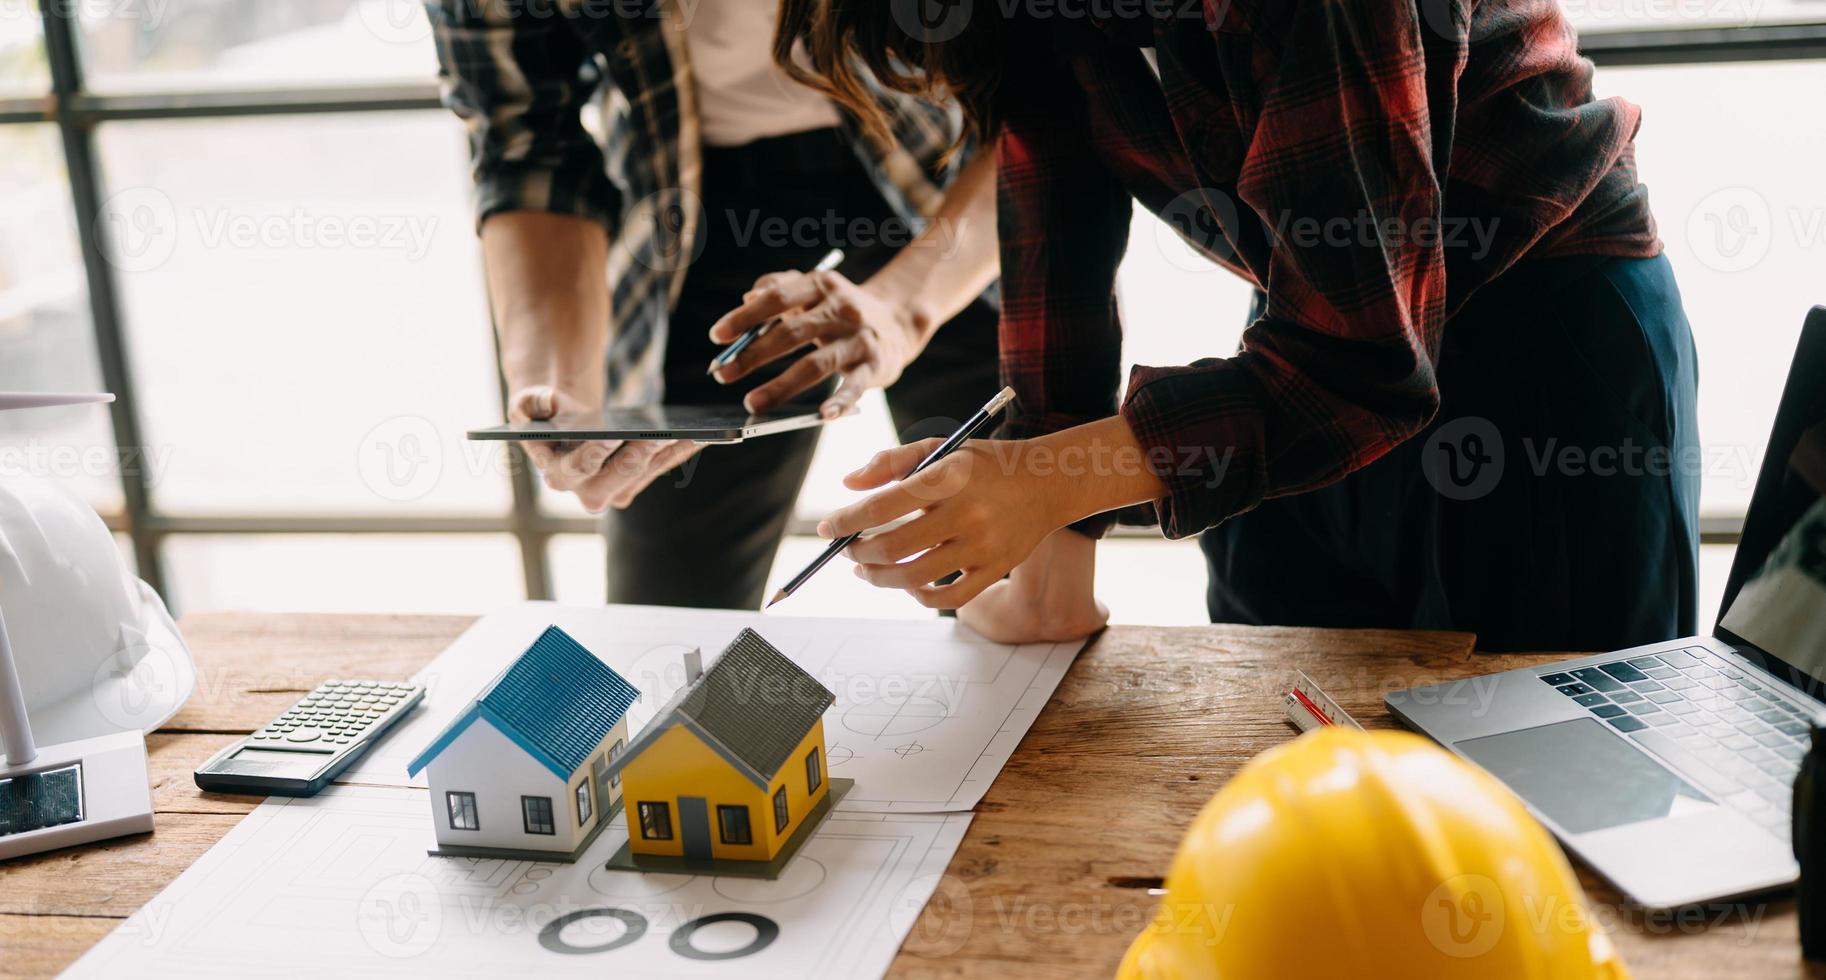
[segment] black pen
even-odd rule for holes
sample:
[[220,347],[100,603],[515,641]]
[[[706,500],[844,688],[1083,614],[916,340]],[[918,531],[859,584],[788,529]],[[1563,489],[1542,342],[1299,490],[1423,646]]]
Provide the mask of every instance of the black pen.
[[[714,358],[707,369],[707,375],[712,375],[718,370],[727,365],[754,341],[762,336],[780,322],[781,318],[776,316],[748,329]],[[827,253],[811,271],[815,273],[833,270],[846,258],[843,250],[834,248]]]
[[[989,424],[1016,396],[1012,387],[1004,387],[997,395],[911,470],[905,479],[912,478],[947,456]],[[834,540],[823,553],[785,584],[768,602],[766,608],[778,603],[793,593],[834,557],[859,538],[862,531]]]

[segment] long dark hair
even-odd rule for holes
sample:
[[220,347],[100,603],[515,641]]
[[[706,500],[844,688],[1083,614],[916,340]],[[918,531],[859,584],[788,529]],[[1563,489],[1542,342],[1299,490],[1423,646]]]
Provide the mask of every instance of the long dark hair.
[[[936,0],[782,0],[774,47],[775,61],[793,78],[828,95],[853,113],[877,138],[888,138],[888,118],[869,93],[863,72],[870,74],[886,89],[927,97],[953,99],[961,106],[971,131],[980,137],[993,133],[998,123],[994,100],[1003,80],[1006,25],[999,3],[955,0],[936,26],[923,23],[921,6]],[[802,44],[803,60],[795,56],[795,44]]]

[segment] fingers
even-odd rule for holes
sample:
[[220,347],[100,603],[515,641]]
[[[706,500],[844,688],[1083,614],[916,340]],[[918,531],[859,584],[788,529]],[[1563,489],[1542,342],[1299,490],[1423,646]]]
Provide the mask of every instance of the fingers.
[[896,486],[879,492],[861,501],[834,512],[818,525],[817,532],[822,538],[833,539],[864,531],[890,522],[932,504],[931,500],[922,499],[904,487]]
[[744,398],[744,406],[752,413],[758,413],[783,403],[812,388],[839,369],[846,347],[840,344],[816,349],[797,360],[777,377],[749,392]]
[[556,491],[572,491],[598,475],[605,464],[624,443],[616,441],[591,441],[583,443],[570,451],[564,451],[555,446],[549,447],[550,457],[542,461],[535,457],[548,486]]
[[677,441],[667,445],[650,459],[640,477],[617,494],[610,502],[610,506],[619,509],[626,509],[639,494],[643,492],[656,480],[665,475],[694,455],[702,448],[699,444],[688,441]]
[[925,607],[935,609],[958,609],[1002,579],[1012,566],[1004,563],[996,563],[973,569],[965,569],[963,575],[953,582],[943,585],[922,585],[906,589],[907,593]]
[[629,486],[642,478],[650,461],[671,443],[642,441],[626,443],[607,460],[596,475],[579,484],[573,489],[589,513],[601,513]]
[[521,389],[513,394],[509,402],[508,413],[510,421],[549,420],[558,413],[558,396],[556,390],[550,386],[538,385]]
[[962,568],[965,563],[960,545],[942,545],[906,562],[891,564],[859,564],[855,566],[855,574],[874,586],[886,588],[911,589],[929,585]]
[[721,318],[709,329],[710,340],[724,344],[732,342],[748,329],[783,313],[813,304],[821,297],[823,285],[820,278],[797,272],[784,272],[763,276],[745,296],[742,304]]
[[719,383],[728,384],[738,380],[765,365],[818,340],[820,329],[826,325],[827,317],[815,315],[785,318],[748,345],[733,361],[719,369],[713,375]]
[[871,379],[875,372],[872,366],[862,365],[843,372],[838,388],[820,407],[820,415],[827,420],[839,418],[855,410],[860,399],[871,387]]
[[846,549],[845,554],[858,564],[875,565],[891,565],[949,540],[955,535],[957,523],[952,508],[935,507],[921,518],[880,533],[861,538]]
[[845,487],[854,490],[864,490],[879,487],[893,481],[903,479],[922,460],[939,446],[944,440],[934,437],[879,452],[861,467],[845,476],[843,480]]

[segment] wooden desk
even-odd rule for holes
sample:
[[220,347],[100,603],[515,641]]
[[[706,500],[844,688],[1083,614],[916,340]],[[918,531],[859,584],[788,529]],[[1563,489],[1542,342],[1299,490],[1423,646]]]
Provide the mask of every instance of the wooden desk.
[[[1468,635],[1215,627],[1186,629],[1120,627],[1107,630],[1082,655],[987,796],[937,895],[894,964],[896,976],[1109,976],[1154,903],[1145,890],[1167,867],[1182,828],[1222,782],[1253,755],[1292,736],[1280,713],[1279,692],[1294,668],[1304,669],[1366,726],[1391,726],[1380,700],[1388,690],[1555,659],[1549,656],[1473,656]],[[154,835],[0,864],[0,976],[47,976],[64,968],[149,899],[225,834],[252,806],[246,799],[198,792],[190,772],[217,749],[266,722],[326,676],[407,676],[443,649],[470,621],[463,617],[210,615],[190,617],[182,624],[199,666],[199,690],[179,715],[149,742],[158,824]],[[1792,902],[1785,898],[1676,919],[1628,912],[1614,892],[1587,877],[1589,897],[1638,979],[1802,976]]]

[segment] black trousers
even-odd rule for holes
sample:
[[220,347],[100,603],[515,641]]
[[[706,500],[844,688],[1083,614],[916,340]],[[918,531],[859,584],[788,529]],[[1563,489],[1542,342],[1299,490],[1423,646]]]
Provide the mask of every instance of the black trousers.
[[[664,356],[668,403],[739,404],[743,395],[782,367],[725,387],[704,374],[718,348],[706,338],[710,324],[737,306],[759,275],[811,267],[832,247],[844,247],[847,258],[840,271],[858,282],[878,269],[912,234],[893,215],[852,150],[830,129],[764,140],[736,148],[705,148],[703,177],[703,251],[690,268],[672,316]],[[755,609],[763,602],[765,583],[817,444],[818,428],[728,446],[709,446],[678,470],[656,481],[627,508],[606,517],[608,602]],[[903,442],[949,433],[997,390],[997,309],[981,297],[938,331],[928,348],[886,393],[894,423]],[[804,396],[813,405],[829,392],[827,387]]]
[[1702,462],[1696,435],[1696,366],[1692,337],[1668,262],[1656,258],[1559,260],[1527,264],[1475,294],[1446,327],[1438,371],[1442,408],[1427,431],[1337,484],[1298,496],[1275,499],[1200,535],[1209,566],[1208,610],[1213,622],[1317,626],[1446,629],[1477,632],[1480,650],[1609,650],[1696,633],[1697,510]]

